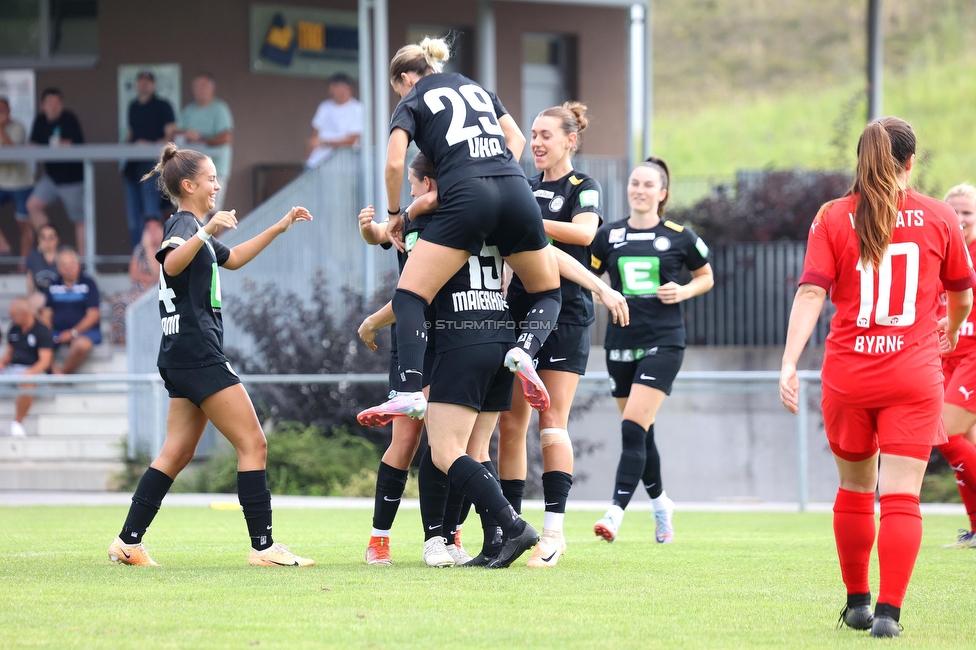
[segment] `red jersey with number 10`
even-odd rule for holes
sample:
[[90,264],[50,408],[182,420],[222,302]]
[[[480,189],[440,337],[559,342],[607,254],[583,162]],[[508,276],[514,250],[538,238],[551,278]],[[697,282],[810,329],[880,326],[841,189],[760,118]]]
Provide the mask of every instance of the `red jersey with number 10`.
[[976,285],[976,276],[954,211],[945,203],[908,189],[901,200],[892,239],[878,268],[860,262],[854,219],[858,196],[848,196],[834,202],[812,223],[801,283],[812,283],[827,290],[837,310],[826,341],[822,375],[823,385],[861,405],[883,406],[909,399],[913,402],[943,390],[937,327],[940,279],[946,290],[961,291]]

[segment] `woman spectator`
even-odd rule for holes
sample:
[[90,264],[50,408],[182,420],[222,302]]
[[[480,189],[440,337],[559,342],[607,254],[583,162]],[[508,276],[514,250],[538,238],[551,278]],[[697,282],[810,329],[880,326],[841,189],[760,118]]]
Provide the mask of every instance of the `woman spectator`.
[[38,231],[38,246],[27,255],[26,262],[26,277],[29,300],[31,308],[35,315],[39,315],[45,304],[45,298],[44,293],[52,282],[56,282],[60,278],[57,270],[56,257],[60,244],[60,239],[57,231],[51,224],[45,224]]
[[150,219],[145,222],[140,242],[136,246],[131,257],[128,271],[132,284],[129,289],[114,296],[110,301],[112,307],[111,328],[111,343],[118,345],[124,345],[126,341],[125,326],[125,313],[129,305],[158,283],[159,277],[159,264],[153,253],[159,249],[163,238],[163,226],[159,220]]
[[[823,206],[811,225],[804,268],[792,308],[779,385],[781,401],[792,413],[798,413],[800,396],[796,364],[818,320],[828,291],[837,309],[826,341],[822,372],[822,409],[826,435],[837,465],[840,485],[834,504],[834,536],[848,599],[840,620],[853,629],[871,630],[872,637],[900,637],[900,611],[921,543],[922,523],[918,496],[932,446],[947,442],[942,420],[943,380],[940,353],[953,350],[972,303],[973,270],[956,216],[947,204],[907,188],[915,160],[916,138],[909,124],[893,116],[870,121],[860,136],[855,180],[848,194]],[[880,493],[880,526],[877,537],[881,587],[873,615],[870,608],[869,563],[875,540],[875,490]],[[947,292],[948,318],[940,323],[937,317],[941,281]],[[888,381],[890,377],[909,378],[904,381]]]

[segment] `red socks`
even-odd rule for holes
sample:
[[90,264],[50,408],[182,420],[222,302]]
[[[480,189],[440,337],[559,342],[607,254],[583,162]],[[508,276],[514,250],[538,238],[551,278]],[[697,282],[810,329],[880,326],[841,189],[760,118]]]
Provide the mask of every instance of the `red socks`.
[[976,446],[961,434],[949,436],[948,442],[936,447],[955,471],[958,488],[970,520],[970,530],[976,530]]
[[880,528],[878,538],[878,552],[880,568],[880,589],[877,601],[897,608],[901,607],[909,582],[921,543],[922,533],[922,519],[919,507],[919,498],[911,494],[887,494],[880,497],[881,511]]
[[843,578],[848,594],[868,594],[870,590],[868,579],[868,570],[871,552],[875,541],[875,494],[855,492],[839,489],[835,499],[833,525],[836,544]]

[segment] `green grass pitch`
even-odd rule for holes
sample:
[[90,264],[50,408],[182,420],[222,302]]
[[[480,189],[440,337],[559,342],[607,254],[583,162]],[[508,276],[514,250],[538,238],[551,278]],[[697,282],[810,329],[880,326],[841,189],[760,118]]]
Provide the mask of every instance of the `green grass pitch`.
[[[362,558],[371,525],[367,510],[278,510],[275,514],[275,538],[318,562],[310,569],[271,569],[246,566],[247,536],[241,512],[164,506],[146,539],[160,569],[115,566],[104,551],[124,520],[124,507],[58,507],[0,508],[0,648],[252,648],[360,647],[371,648],[561,648],[846,647],[879,644],[865,633],[833,628],[844,600],[828,514],[677,513],[675,545],[656,545],[647,512],[629,512],[617,542],[608,545],[592,536],[591,527],[599,512],[570,512],[567,517],[568,554],[554,570],[528,570],[522,561],[506,571],[426,568],[420,558],[422,538],[417,510],[402,510],[393,531],[394,567],[366,567]],[[971,642],[976,610],[973,585],[976,550],[941,550],[940,545],[951,540],[962,517],[926,516],[924,541],[902,616],[905,632],[898,647],[961,647]],[[469,549],[476,552],[481,533],[474,515],[463,532]],[[541,525],[541,512],[527,512],[528,520]],[[876,561],[871,584],[877,590]]]

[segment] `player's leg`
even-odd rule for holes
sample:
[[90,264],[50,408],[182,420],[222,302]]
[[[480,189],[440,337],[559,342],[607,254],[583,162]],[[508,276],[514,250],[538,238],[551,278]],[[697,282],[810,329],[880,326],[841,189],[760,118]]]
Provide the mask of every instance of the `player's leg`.
[[131,505],[121,532],[109,548],[109,556],[112,561],[125,564],[148,566],[157,566],[142,546],[143,537],[159,509],[176,476],[192,459],[207,422],[206,414],[186,398],[171,398],[167,420],[167,433],[160,453],[143,475],[133,495]]
[[503,493],[516,510],[521,513],[521,504],[527,472],[527,457],[526,440],[527,430],[530,423],[532,410],[521,391],[512,394],[511,410],[502,412],[499,421],[498,464],[498,472],[501,482]]
[[377,474],[371,537],[366,553],[367,564],[376,565],[388,565],[392,563],[390,555],[390,530],[397,513],[407,480],[409,467],[418,449],[423,428],[423,421],[404,418],[397,418],[392,425],[392,440],[380,463]]
[[54,371],[54,374],[72,374],[87,358],[90,353],[93,346],[93,341],[83,333],[73,339],[69,345],[68,353],[62,366]]
[[901,606],[908,587],[922,539],[922,520],[919,504],[919,495],[931,448],[929,445],[881,445],[879,480],[880,520],[877,543],[880,574],[880,585],[871,636],[899,636]]
[[841,613],[839,622],[860,630],[870,629],[873,619],[870,588],[868,580],[870,556],[875,542],[875,490],[877,485],[878,449],[876,437],[876,409],[855,408],[840,403],[830,391],[825,389],[822,398],[822,408],[826,434],[838,470],[839,484],[833,508],[833,529],[842,578],[846,591],[846,604]]
[[573,479],[574,463],[573,447],[568,432],[568,419],[580,375],[576,373],[557,370],[543,369],[538,372],[550,391],[551,407],[539,415],[540,442],[543,459],[544,524],[541,538],[527,563],[529,567],[539,568],[555,566],[566,551],[566,544],[563,528],[566,506]]
[[[976,423],[976,414],[957,402],[966,401],[960,393],[947,390],[943,410],[943,418],[948,436],[948,441],[936,446],[954,472],[958,489],[969,518],[969,526],[967,530],[961,530],[956,542],[947,545],[943,548],[976,548],[976,446],[965,436]],[[973,409],[976,405],[968,405]]]
[[[447,541],[447,549],[454,559],[456,565],[463,565],[473,560],[460,543],[460,525],[463,511],[470,508],[471,502],[461,491],[452,487],[449,494],[444,523],[444,528]],[[478,415],[467,446],[467,455],[481,463],[490,462],[489,451],[490,442],[499,416],[498,411],[483,411]]]
[[[238,472],[237,477],[238,493],[251,541],[251,549],[248,560],[250,564],[257,566],[312,566],[314,561],[296,556],[281,544],[275,544],[272,535],[272,520],[271,493],[268,488],[266,467],[267,451],[267,441],[246,390],[238,381],[210,395],[201,401],[201,408],[214,425],[229,441],[238,454]],[[228,366],[220,365],[211,368],[223,369],[232,374]]]
[[[22,426],[24,420],[34,400],[34,394],[18,394],[15,401],[15,411],[14,422]],[[26,390],[31,391],[36,388],[36,384],[22,384],[17,387],[21,390]]]

